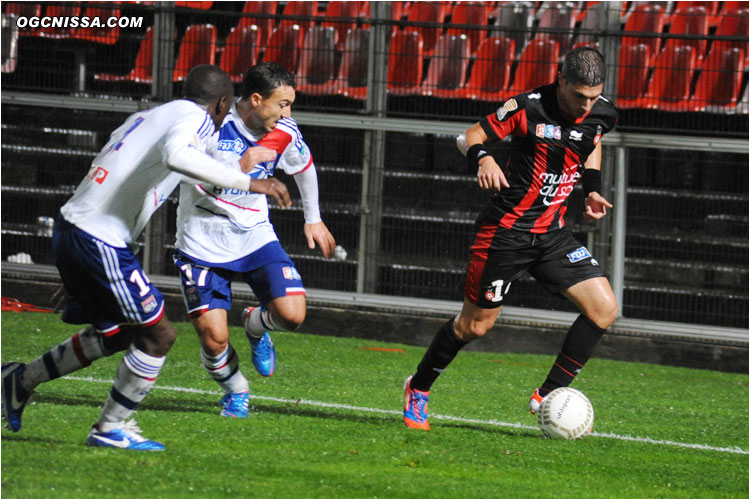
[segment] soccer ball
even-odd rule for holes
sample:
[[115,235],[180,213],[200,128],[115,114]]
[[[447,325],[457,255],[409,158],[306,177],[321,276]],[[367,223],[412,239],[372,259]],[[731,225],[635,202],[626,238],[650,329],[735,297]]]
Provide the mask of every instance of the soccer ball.
[[568,387],[561,387],[549,393],[543,400],[537,413],[538,424],[543,433],[549,438],[559,440],[580,439],[593,430],[594,413],[592,404],[582,392]]

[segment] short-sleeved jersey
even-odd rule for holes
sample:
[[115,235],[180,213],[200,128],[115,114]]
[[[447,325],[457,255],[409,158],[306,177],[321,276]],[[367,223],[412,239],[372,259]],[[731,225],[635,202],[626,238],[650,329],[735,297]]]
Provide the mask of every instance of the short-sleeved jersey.
[[617,120],[617,111],[613,104],[603,96],[598,99],[587,115],[575,120],[567,118],[559,109],[556,83],[537,88],[509,99],[493,114],[479,122],[488,137],[488,142],[498,141],[507,136],[512,135],[510,158],[503,171],[510,186],[493,196],[489,205],[482,213],[481,218],[497,221],[500,227],[534,233],[544,233],[563,228],[568,198],[583,172],[583,165],[605,133],[613,129]]
[[[278,240],[268,215],[268,203],[265,195],[241,190],[219,188],[205,183],[194,185],[184,183],[181,187],[177,219],[176,247],[192,258],[219,265],[241,259],[270,242]],[[274,174],[275,169],[280,168],[290,175],[298,174],[313,165],[313,158],[294,120],[290,118],[280,119],[273,131],[260,136],[254,135],[239,116],[235,103],[221,127],[216,148],[208,153],[235,168],[240,168],[237,161],[247,148],[260,145],[277,151],[276,160],[257,164],[248,175],[255,179],[266,179]]]
[[[146,111],[133,114],[117,129],[112,133],[108,142],[102,150],[94,159],[87,175],[79,185],[71,199],[61,208],[61,213],[66,220],[95,237],[114,247],[131,246],[153,213],[161,206],[183,177],[183,175],[168,168],[167,161],[171,152],[178,149],[193,148],[205,153],[216,131],[215,124],[207,111],[191,101],[176,100]],[[207,169],[219,163],[206,156],[195,155],[195,162],[204,162]]]

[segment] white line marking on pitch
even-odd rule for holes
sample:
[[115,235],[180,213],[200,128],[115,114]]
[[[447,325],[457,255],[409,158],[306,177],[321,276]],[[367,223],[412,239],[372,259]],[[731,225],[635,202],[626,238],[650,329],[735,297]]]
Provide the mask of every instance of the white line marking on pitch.
[[[663,445],[702,450],[749,455],[749,451],[736,447],[717,447],[706,445],[685,443],[666,440],[659,440],[646,437],[636,437],[611,433],[592,432],[589,436],[615,439],[642,443]],[[290,399],[252,394],[251,399],[270,401],[297,405],[301,404],[318,407],[340,409],[389,415],[402,416],[403,412],[399,410],[391,410],[334,403],[330,403],[304,399]],[[504,422],[496,420],[483,420],[435,414],[431,414],[430,419],[439,420],[519,429],[536,430],[539,427],[516,423]],[[154,389],[182,392],[215,395],[221,395],[220,391],[215,391],[173,386],[161,386],[155,385]],[[111,380],[94,379],[93,377],[85,377],[65,376],[64,379],[112,384]]]

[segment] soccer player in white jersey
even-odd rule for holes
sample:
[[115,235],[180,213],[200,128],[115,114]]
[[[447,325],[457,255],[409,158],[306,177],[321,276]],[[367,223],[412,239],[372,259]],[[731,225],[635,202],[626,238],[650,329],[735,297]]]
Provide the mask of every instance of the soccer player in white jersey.
[[[182,186],[178,211],[175,263],[180,269],[183,293],[188,313],[200,338],[202,362],[209,374],[224,390],[225,396],[220,403],[222,416],[244,418],[248,416],[249,383],[240,370],[237,354],[229,341],[227,314],[231,307],[231,279],[236,276],[248,282],[262,307],[245,309],[243,315],[246,334],[251,346],[253,364],[262,376],[271,376],[275,371],[276,355],[268,330],[294,330],[304,321],[306,313],[305,289],[293,262],[281,246],[270,221],[266,196],[242,190],[221,188],[202,183]],[[310,151],[290,114],[295,95],[295,77],[276,63],[261,63],[251,68],[243,79],[241,96],[233,105],[220,130],[215,157],[233,164],[247,149],[257,145],[279,153],[273,161],[259,162],[249,174],[254,179],[268,179],[283,184],[271,177],[277,168],[294,177],[301,195],[305,221],[304,230],[310,250],[317,242],[325,258],[333,254],[335,240],[319,216],[317,176]]]
[[164,300],[158,289],[151,284],[131,249],[149,218],[182,180],[188,178],[243,191],[254,190],[270,194],[285,203],[289,201],[287,189],[249,178],[243,171],[249,171],[257,162],[271,159],[276,155],[259,147],[250,150],[231,167],[205,154],[218,137],[217,132],[232,103],[233,88],[229,77],[217,66],[201,65],[191,69],[183,88],[183,98],[131,116],[113,133],[70,200],[62,207],[54,228],[53,245],[57,267],[66,290],[71,295],[62,320],[91,324],[28,364],[14,362],[2,365],[2,415],[10,429],[20,431],[22,413],[36,386],[88,366],[95,360],[126,350],[101,415],[88,434],[86,445],[142,450],[163,450],[162,444],[143,437],[133,420],[127,420],[154,384],[177,333],[164,314]]

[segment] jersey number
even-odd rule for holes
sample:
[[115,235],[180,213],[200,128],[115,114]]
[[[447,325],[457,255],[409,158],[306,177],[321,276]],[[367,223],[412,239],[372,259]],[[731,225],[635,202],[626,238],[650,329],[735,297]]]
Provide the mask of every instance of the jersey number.
[[[185,264],[180,267],[187,279],[187,286],[195,285],[193,278],[192,266],[189,264]],[[197,285],[200,287],[204,287],[206,283],[206,277],[208,273],[208,268],[200,268],[200,272],[198,277],[198,281]]]
[[493,303],[502,301],[504,295],[508,293],[511,283],[512,282],[508,282],[503,291],[504,280],[495,280],[491,285],[495,288],[487,294],[487,298]]
[[142,297],[150,292],[150,288],[148,285],[150,282],[149,278],[144,274],[140,273],[138,270],[134,270],[131,274],[129,279],[132,283],[136,284],[139,288],[139,295]]

